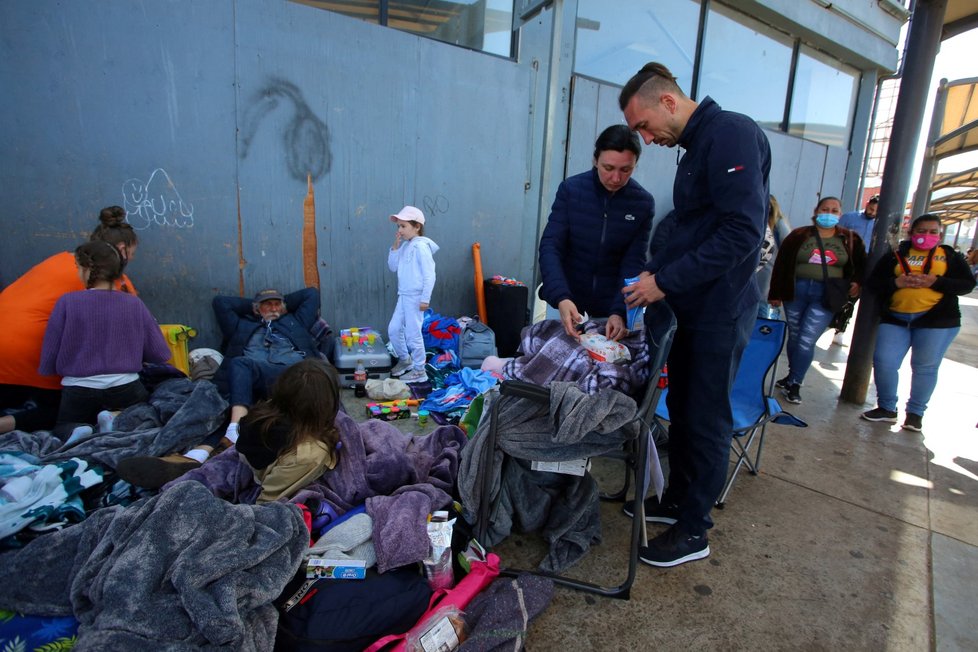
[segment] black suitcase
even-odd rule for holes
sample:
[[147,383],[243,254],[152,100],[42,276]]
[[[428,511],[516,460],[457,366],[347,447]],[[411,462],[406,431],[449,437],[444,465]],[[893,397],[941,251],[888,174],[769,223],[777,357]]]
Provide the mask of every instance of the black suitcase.
[[494,332],[499,357],[514,357],[519,349],[521,330],[529,322],[528,307],[528,288],[523,286],[500,284],[494,283],[490,280],[484,280],[484,290],[488,325]]

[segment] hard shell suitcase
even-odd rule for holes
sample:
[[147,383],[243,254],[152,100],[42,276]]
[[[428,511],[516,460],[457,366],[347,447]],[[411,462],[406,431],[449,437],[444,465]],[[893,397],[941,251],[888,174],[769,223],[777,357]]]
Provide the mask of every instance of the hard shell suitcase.
[[495,334],[496,346],[500,357],[514,357],[519,349],[521,332],[528,322],[528,288],[524,285],[511,285],[494,283],[490,280],[485,280],[484,285],[488,324]]

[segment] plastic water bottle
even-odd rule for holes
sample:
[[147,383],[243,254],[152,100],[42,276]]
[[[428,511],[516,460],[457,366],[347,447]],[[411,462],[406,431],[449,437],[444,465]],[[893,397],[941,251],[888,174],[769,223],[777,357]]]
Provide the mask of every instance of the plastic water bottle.
[[355,396],[361,398],[366,396],[365,384],[367,379],[367,374],[362,360],[358,360],[355,369],[353,376]]

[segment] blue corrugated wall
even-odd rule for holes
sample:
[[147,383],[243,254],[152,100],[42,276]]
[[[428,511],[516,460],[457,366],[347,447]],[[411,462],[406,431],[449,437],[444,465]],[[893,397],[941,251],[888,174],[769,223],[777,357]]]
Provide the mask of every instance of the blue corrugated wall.
[[396,278],[385,267],[394,232],[387,216],[409,203],[421,207],[428,216],[427,234],[443,247],[436,257],[438,280],[431,307],[448,315],[474,313],[471,243],[481,241],[484,271],[531,280],[535,255],[535,201],[526,191],[536,183],[527,164],[533,139],[531,99],[539,82],[528,65],[470,51],[290,2],[249,0],[52,2],[0,3],[0,151],[0,182],[5,194],[0,210],[0,283],[8,283],[47,255],[72,248],[88,236],[101,206],[125,205],[142,244],[128,271],[145,302],[161,322],[190,324],[201,332],[193,346],[218,344],[209,302],[215,294],[247,294],[270,284],[288,292],[304,283],[303,204],[311,176],[316,208],[314,266],[319,276],[325,316],[336,326],[385,325],[395,302]]

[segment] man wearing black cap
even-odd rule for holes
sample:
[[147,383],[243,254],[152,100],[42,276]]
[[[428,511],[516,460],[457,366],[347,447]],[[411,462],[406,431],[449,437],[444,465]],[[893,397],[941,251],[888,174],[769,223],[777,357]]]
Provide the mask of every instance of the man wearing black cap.
[[223,337],[224,358],[213,381],[231,406],[230,423],[221,441],[207,441],[184,454],[161,457],[134,457],[122,461],[117,470],[122,478],[141,487],[156,488],[205,462],[209,456],[236,443],[238,432],[238,423],[248,412],[253,403],[268,396],[271,386],[287,367],[306,358],[318,356],[317,346],[311,332],[320,315],[320,296],[318,288],[306,288],[285,296],[274,288],[260,290],[252,299],[230,296],[218,296],[213,299],[212,306]]

